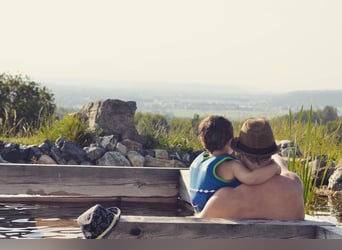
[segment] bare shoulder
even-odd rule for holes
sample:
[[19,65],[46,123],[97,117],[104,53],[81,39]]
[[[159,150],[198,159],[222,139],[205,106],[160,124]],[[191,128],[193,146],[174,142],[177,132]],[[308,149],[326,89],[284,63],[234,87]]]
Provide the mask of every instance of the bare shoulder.
[[300,183],[302,182],[299,176],[294,172],[293,172],[286,170],[288,171],[282,171],[280,177],[281,177],[286,180],[294,182],[300,182]]
[[270,186],[267,186],[275,191],[285,191],[289,193],[302,193],[303,191],[303,185],[302,181],[298,175],[296,173],[288,171],[284,171],[279,175],[272,177],[269,181],[264,184]]
[[234,178],[233,169],[234,168],[237,166],[240,166],[241,164],[239,161],[235,160],[229,160],[221,163],[216,169],[216,174],[220,177],[226,180],[231,180]]
[[220,166],[221,168],[221,166],[224,167],[241,166],[243,166],[241,162],[238,160],[233,159],[231,160],[227,160],[221,163]]

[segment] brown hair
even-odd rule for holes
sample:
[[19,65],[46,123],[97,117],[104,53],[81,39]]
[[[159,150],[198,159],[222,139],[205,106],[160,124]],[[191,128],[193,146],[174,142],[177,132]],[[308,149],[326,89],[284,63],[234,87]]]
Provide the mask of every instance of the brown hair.
[[216,115],[212,115],[203,119],[199,125],[198,130],[198,134],[201,142],[203,146],[210,152],[223,149],[229,140],[233,138],[233,127],[231,122],[226,118],[222,116]]

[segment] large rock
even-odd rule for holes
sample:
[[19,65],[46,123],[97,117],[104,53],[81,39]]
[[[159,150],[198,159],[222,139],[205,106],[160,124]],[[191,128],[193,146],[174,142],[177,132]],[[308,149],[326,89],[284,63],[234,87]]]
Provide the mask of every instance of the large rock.
[[145,158],[144,166],[147,167],[167,167],[172,168],[181,167],[187,167],[183,163],[177,160],[173,160],[161,159],[156,158],[149,155],[146,155]]
[[107,99],[88,103],[83,106],[80,112],[81,117],[85,118],[91,130],[97,130],[102,129],[102,135],[115,135],[122,139],[126,139],[139,140],[139,136],[135,127],[134,117],[137,107],[135,101],[127,101],[127,102],[115,99]]
[[127,157],[131,163],[133,165],[131,166],[136,166],[140,167],[144,166],[145,159],[142,155],[135,151],[128,151],[127,153]]
[[131,166],[131,164],[129,160],[123,155],[119,152],[115,151],[109,151],[111,152],[106,152],[101,158],[96,161],[97,165],[102,166]]
[[342,189],[342,159],[341,159],[336,167],[336,168],[333,174],[330,176],[329,181],[328,188],[332,190],[333,191],[341,191]]

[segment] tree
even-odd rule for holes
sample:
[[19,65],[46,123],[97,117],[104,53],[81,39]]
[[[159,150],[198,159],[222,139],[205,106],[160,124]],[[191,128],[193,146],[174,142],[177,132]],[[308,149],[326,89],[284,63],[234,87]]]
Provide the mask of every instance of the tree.
[[330,106],[325,106],[323,109],[318,111],[320,114],[322,121],[323,124],[325,124],[330,121],[334,121],[338,120],[339,117],[338,116],[337,108]]
[[41,87],[38,83],[31,81],[28,77],[24,77],[21,75],[17,75],[13,76],[5,73],[0,75],[0,122],[0,126],[11,129],[10,131],[15,134],[20,131],[26,131],[31,128],[35,129],[39,127],[45,119],[51,118],[55,112],[56,106],[54,103],[54,97],[52,93],[50,93],[46,87]]
[[139,134],[143,136],[148,140],[145,141],[147,141],[144,147],[149,148],[153,148],[157,146],[163,146],[157,144],[166,144],[165,141],[167,137],[169,126],[165,116],[158,114],[146,113],[144,114],[139,112],[135,114],[135,118],[136,128]]

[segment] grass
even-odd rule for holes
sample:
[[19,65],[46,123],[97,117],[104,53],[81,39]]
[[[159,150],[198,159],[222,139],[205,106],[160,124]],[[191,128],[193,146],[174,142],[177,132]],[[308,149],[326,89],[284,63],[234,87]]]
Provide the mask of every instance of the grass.
[[341,158],[341,145],[336,142],[335,139],[337,135],[337,131],[331,133],[327,133],[327,129],[325,125],[312,123],[312,109],[310,109],[308,120],[307,122],[302,122],[302,109],[299,115],[299,119],[294,120],[291,111],[287,120],[284,117],[282,120],[276,119],[273,122],[274,133],[276,138],[288,139],[298,144],[302,154],[302,158],[295,157],[295,151],[288,160],[288,164],[289,170],[296,172],[299,175],[303,182],[304,190],[304,199],[306,211],[314,209],[317,190],[316,186],[322,188],[324,177],[322,179],[322,183],[317,183],[317,174],[318,172],[312,162],[312,160],[317,159],[319,166],[322,159],[316,157],[325,155],[327,164],[324,170],[324,176],[328,170],[327,169],[331,162]]
[[[8,135],[7,133],[0,135],[0,140],[12,143],[20,144],[25,145],[39,145],[45,141],[45,140],[56,141],[57,138],[62,137],[69,141],[72,141],[81,146],[84,146],[101,133],[100,130],[94,132],[90,130],[85,122],[78,117],[73,115],[66,115],[62,120],[46,119],[42,121],[39,129],[33,130],[21,130],[16,134],[11,133]],[[28,133],[25,131],[31,131]]]
[[[290,110],[288,117],[276,118],[270,119],[276,140],[288,139],[298,144],[303,156],[300,158],[294,156],[288,159],[288,165],[290,170],[295,172],[299,175],[303,182],[304,188],[304,196],[305,206],[307,211],[311,210],[314,206],[316,197],[316,184],[321,187],[323,183],[317,183],[317,177],[313,174],[315,169],[311,162],[317,156],[326,155],[328,163],[342,158],[342,144],[335,138],[338,138],[338,129],[332,132],[327,130],[327,126],[311,122],[312,114],[312,108],[309,113],[308,121],[302,122],[303,108],[299,114],[299,118],[295,120],[293,115]],[[24,130],[17,134],[8,136],[9,132],[4,127],[0,128],[0,140],[15,143],[26,145],[38,145],[44,142],[46,139],[54,141],[59,137],[63,137],[82,146],[98,135],[102,131],[93,132],[89,130],[86,124],[77,117],[73,116],[66,116],[61,120],[46,120],[41,123],[41,128],[32,132],[32,129]],[[176,118],[169,121],[169,130],[162,129],[159,133],[152,135],[156,138],[150,138],[157,141],[156,145],[163,148],[172,147],[176,147],[184,151],[189,151],[193,149],[202,149],[197,137],[196,130],[198,123],[201,119],[197,115],[196,119]],[[237,136],[243,121],[233,121],[234,133]],[[152,126],[147,124],[146,126]]]

